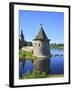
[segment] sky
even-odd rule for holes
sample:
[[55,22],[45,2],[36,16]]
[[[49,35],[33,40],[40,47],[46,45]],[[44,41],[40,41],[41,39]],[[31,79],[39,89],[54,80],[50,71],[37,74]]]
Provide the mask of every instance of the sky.
[[32,11],[28,10],[30,11],[26,10],[19,10],[19,31],[21,31],[22,29],[25,39],[25,40],[30,41],[32,41],[38,33],[40,29],[41,26],[39,25],[42,24],[42,26],[49,40],[50,39],[51,40],[50,43],[64,43],[64,13],[62,12],[52,12],[48,11],[50,12],[46,11],[48,12],[42,11]]

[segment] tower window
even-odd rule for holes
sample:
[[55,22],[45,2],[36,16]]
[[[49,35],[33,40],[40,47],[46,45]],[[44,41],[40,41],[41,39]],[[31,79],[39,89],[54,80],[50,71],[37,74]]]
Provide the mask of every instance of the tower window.
[[39,45],[40,47],[40,42]]

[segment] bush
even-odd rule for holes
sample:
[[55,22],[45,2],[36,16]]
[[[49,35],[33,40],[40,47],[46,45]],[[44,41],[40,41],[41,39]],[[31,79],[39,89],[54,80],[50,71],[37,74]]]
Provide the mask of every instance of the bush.
[[39,73],[41,72],[37,69],[33,69],[35,70],[31,73],[32,72],[28,72],[23,75],[22,79],[26,79],[39,78],[45,78],[46,77],[46,73],[45,72]]
[[20,50],[19,53],[19,60],[22,59],[27,59],[34,60],[38,58],[34,56],[33,57],[33,53],[25,50]]

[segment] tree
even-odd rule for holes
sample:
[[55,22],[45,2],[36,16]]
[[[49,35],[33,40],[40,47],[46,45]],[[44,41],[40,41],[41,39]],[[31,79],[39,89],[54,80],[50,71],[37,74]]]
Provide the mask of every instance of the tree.
[[27,41],[25,40],[24,39],[23,31],[21,29],[21,34],[19,38],[19,49],[23,48],[22,47],[27,45]]
[[27,42],[27,46],[32,46],[32,42]]

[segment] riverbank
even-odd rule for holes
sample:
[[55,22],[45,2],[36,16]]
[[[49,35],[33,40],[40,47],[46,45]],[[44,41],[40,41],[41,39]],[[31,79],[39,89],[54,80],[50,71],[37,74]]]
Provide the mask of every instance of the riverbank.
[[34,78],[38,79],[43,78],[60,78],[64,77],[64,74],[48,74],[47,77],[44,71],[42,74],[39,74],[39,72],[35,72],[33,73],[27,73],[22,77],[19,79],[34,79]]
[[20,50],[19,53],[19,60],[24,60],[28,59],[33,60],[38,58],[34,56],[33,57],[33,52],[31,51],[24,50]]
[[58,78],[61,77],[59,78],[64,77],[64,74],[50,74],[49,73],[48,78],[56,78],[54,77]]
[[[33,61],[34,60],[42,58],[40,57],[41,58],[34,56],[33,55],[33,47],[29,46],[31,47],[26,47],[28,46],[24,47],[19,51],[19,60],[24,60],[28,59]],[[64,55],[62,54],[57,54],[53,55],[51,54],[47,56],[48,58],[53,56],[54,57],[59,56],[60,57]]]
[[29,72],[29,71],[23,74],[20,78],[21,79],[32,79],[37,78],[35,79],[44,78],[60,78],[64,77],[64,74],[50,74],[50,72],[48,73],[44,72],[40,72],[38,68],[36,66],[35,69],[31,72]]
[[56,44],[51,44],[50,46],[51,50],[52,48],[59,49],[64,49],[64,44],[58,44],[54,43]]
[[31,47],[26,47],[28,46],[24,47],[19,51],[19,60],[26,60],[27,59],[32,60],[41,59],[45,59],[51,57],[53,55],[49,55],[45,57],[39,57],[33,56],[33,47],[29,46]]
[[[34,65],[34,61],[31,59],[37,60],[32,57],[33,54],[31,50],[31,52],[23,50],[19,50],[22,51],[18,53],[20,54],[19,58],[22,57],[23,59],[22,58],[23,62],[21,60],[20,67],[21,67],[20,72],[20,79],[23,78],[21,79],[26,79],[39,78],[60,78],[64,76],[63,74],[55,74],[57,73],[63,73],[63,68],[64,68],[63,64],[64,66],[63,61],[63,56],[64,58],[63,54],[63,50],[57,50],[53,49],[53,51],[51,48],[52,58],[51,56],[51,61],[50,65],[51,65],[50,69],[50,73],[49,72],[47,76],[46,73],[46,72],[41,73],[37,70],[33,71],[35,69]],[[53,74],[49,74],[51,73],[55,73]],[[24,62],[25,59],[25,64]],[[24,72],[23,70],[24,68]],[[22,72],[24,73],[21,73]]]

